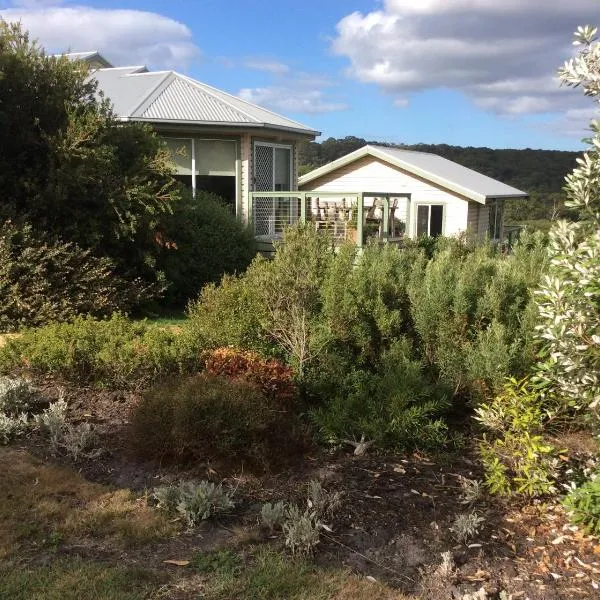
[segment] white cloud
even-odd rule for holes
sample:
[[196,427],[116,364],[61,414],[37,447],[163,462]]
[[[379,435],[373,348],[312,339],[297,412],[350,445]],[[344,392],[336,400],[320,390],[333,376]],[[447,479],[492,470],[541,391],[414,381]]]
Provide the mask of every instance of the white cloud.
[[323,90],[298,87],[291,85],[279,85],[257,88],[244,88],[239,91],[238,96],[247,101],[276,110],[284,112],[292,112],[313,114],[340,111],[348,108],[347,104],[329,99]]
[[58,2],[52,2],[53,6],[47,6],[48,2],[32,0],[21,0],[19,8],[0,9],[0,16],[7,21],[21,21],[25,29],[49,52],[98,50],[116,65],[148,64],[158,68],[181,68],[200,55],[199,49],[193,41],[190,29],[182,23],[156,13],[138,10],[120,9],[100,9],[83,6],[57,6]]
[[247,58],[244,62],[244,66],[245,66],[251,69],[263,71],[277,75],[282,75],[288,73],[290,70],[289,66],[283,63],[274,60],[255,58]]
[[394,99],[393,104],[395,107],[400,108],[405,108],[409,106],[410,102],[408,98],[406,97],[399,97]]
[[440,88],[458,91],[468,96],[477,106],[500,115],[511,116],[566,111],[570,108],[581,109],[590,102],[571,90],[559,86],[555,78],[557,68],[571,53],[571,36],[578,24],[600,21],[597,0],[455,0],[384,0],[380,9],[365,14],[357,12],[347,15],[337,25],[337,34],[332,43],[333,52],[349,59],[347,74],[352,78],[377,85],[384,91],[397,98],[418,91]]

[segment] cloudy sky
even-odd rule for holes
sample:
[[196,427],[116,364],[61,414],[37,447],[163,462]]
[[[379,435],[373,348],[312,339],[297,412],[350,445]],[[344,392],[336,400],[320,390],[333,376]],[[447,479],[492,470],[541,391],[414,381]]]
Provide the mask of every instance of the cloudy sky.
[[600,24],[600,0],[300,0],[126,0],[116,1],[55,0],[0,0],[0,16],[8,21],[19,20],[48,52],[99,50],[115,65],[145,64],[154,69],[174,69],[296,119],[323,132],[323,137],[353,135],[373,140],[410,143],[422,142],[481,146],[580,149],[588,121],[595,113],[594,103],[579,92],[561,87],[555,79],[556,68],[573,53],[572,33],[579,24]]

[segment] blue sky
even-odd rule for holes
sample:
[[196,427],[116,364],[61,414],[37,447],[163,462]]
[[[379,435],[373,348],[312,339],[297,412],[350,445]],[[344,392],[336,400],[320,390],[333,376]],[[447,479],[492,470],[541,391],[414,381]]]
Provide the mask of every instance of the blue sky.
[[554,76],[557,68],[572,52],[570,41],[576,25],[600,23],[600,3],[595,0],[367,0],[174,0],[77,1],[43,0],[0,1],[0,15],[7,20],[20,20],[49,52],[98,50],[116,65],[145,64],[154,69],[174,69],[288,116],[323,132],[323,138],[353,135],[371,140],[402,143],[438,143],[493,147],[579,149],[596,106],[579,92],[561,88]]

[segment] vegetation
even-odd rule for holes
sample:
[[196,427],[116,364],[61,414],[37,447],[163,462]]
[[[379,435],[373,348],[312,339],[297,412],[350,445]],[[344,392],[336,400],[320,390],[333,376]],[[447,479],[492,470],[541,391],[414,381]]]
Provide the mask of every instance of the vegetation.
[[194,198],[184,193],[181,201],[174,209],[173,214],[165,217],[160,235],[162,242],[157,259],[157,268],[163,272],[169,284],[162,302],[170,306],[184,306],[189,300],[196,299],[200,291],[206,284],[218,282],[224,274],[242,273],[247,268],[256,253],[254,236],[251,231],[233,216],[229,207],[217,197],[199,190]]
[[158,376],[175,373],[192,372],[200,366],[201,341],[184,333],[180,334],[169,329],[150,326],[144,322],[134,322],[116,313],[110,319],[98,320],[91,317],[78,317],[69,323],[56,323],[33,329],[24,330],[18,337],[10,338],[0,350],[0,370],[36,374],[48,374],[76,382],[96,383],[112,387],[133,387]]
[[281,461],[287,453],[293,453],[298,445],[295,435],[295,423],[292,411],[284,409],[272,399],[265,396],[252,384],[204,374],[181,381],[173,381],[154,386],[145,393],[133,419],[133,442],[140,453],[149,456],[163,456],[177,459],[182,461],[209,457],[227,460],[244,459],[262,466]]
[[109,102],[99,97],[95,80],[89,77],[86,63],[46,55],[18,25],[0,22],[0,204],[0,332],[57,321],[67,321],[78,315],[105,317],[116,311],[139,313],[154,306],[152,300],[178,308],[197,295],[204,284],[220,279],[223,274],[244,270],[255,254],[253,237],[215,197],[200,193],[195,199],[175,181],[169,152],[147,124],[123,123],[115,118]]

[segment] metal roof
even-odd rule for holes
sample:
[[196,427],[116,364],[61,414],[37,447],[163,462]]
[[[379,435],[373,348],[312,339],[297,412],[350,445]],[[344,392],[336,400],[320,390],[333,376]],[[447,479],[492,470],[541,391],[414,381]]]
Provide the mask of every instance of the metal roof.
[[98,51],[89,51],[85,52],[77,52],[52,55],[56,57],[63,56],[71,60],[82,60],[91,63],[96,62],[102,65],[102,67],[109,68],[113,66],[110,62],[103,57]]
[[217,125],[239,127],[257,127],[281,130],[309,136],[313,138],[321,133],[294,121],[173,71],[150,72],[144,67],[121,67],[95,70],[90,76],[98,80],[98,88],[112,103],[116,115],[124,120],[138,120],[159,123],[173,123],[187,125]]
[[330,163],[314,170],[299,178],[299,186],[304,185],[366,156],[371,156],[397,167],[478,202],[483,203],[488,199],[501,198],[527,198],[528,194],[494,179],[435,154],[374,145],[367,145]]

